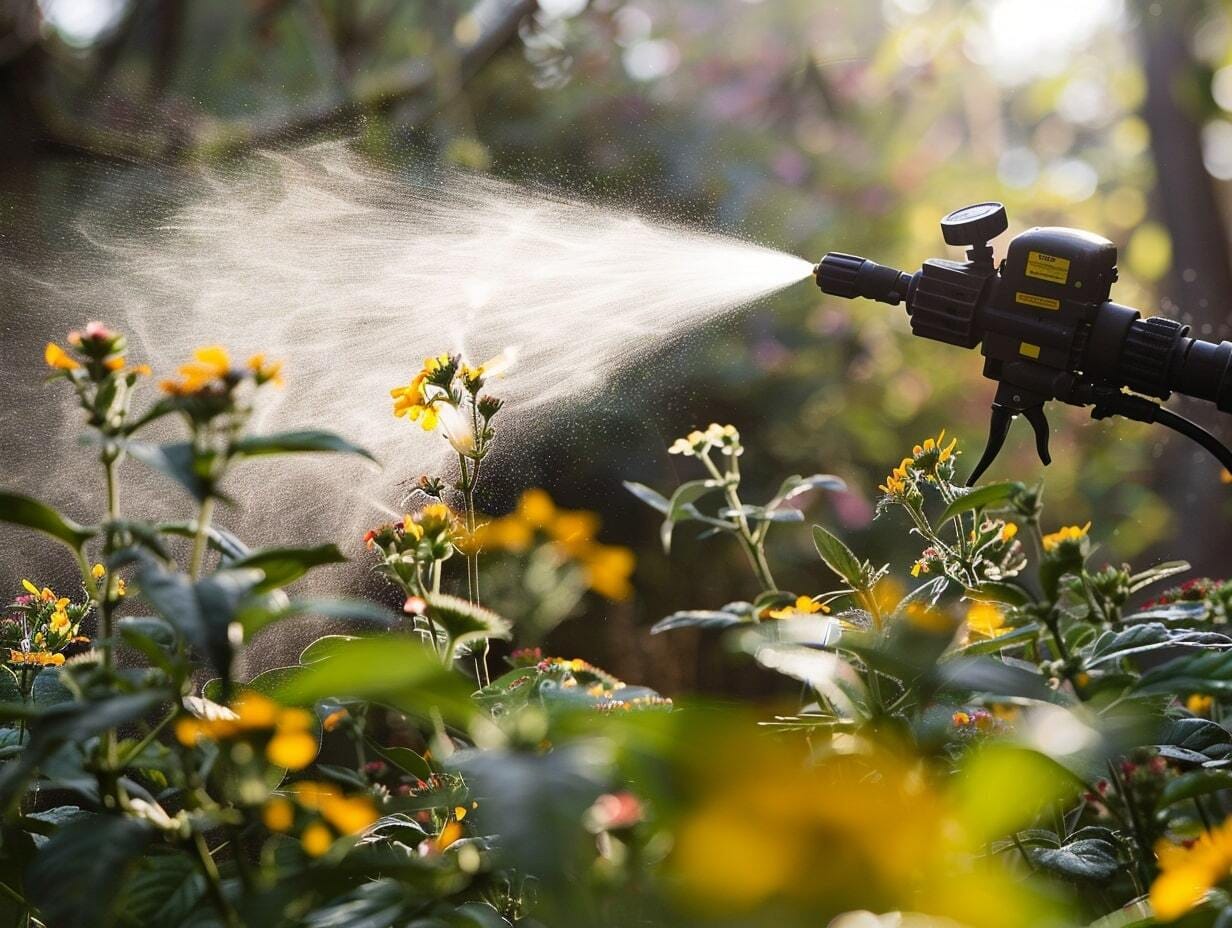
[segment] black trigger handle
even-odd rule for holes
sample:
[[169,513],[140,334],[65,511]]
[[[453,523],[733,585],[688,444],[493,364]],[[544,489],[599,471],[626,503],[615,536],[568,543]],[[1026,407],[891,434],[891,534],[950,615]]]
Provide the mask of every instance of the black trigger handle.
[[1008,407],[994,402],[991,407],[991,413],[989,433],[984,451],[967,482],[967,486],[973,486],[979,478],[994,461],[1004,444],[1016,412]]
[[1035,435],[1037,452],[1042,463],[1046,466],[1051,463],[1049,448],[1049,438],[1050,428],[1042,404],[1024,409],[1023,414],[1031,425]]

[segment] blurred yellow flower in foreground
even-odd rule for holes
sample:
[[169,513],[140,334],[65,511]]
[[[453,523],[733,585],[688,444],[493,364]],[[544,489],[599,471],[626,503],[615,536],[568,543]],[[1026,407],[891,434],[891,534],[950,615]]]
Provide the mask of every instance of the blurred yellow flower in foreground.
[[296,707],[286,708],[258,693],[247,693],[235,702],[233,710],[219,717],[206,719],[186,715],[179,718],[175,725],[175,735],[182,745],[191,747],[200,740],[223,741],[245,737],[267,735],[266,756],[269,762],[289,770],[299,770],[309,765],[316,758],[318,743],[312,729],[314,717],[308,710]]
[[1161,873],[1151,886],[1149,898],[1155,918],[1162,922],[1175,921],[1195,907],[1210,889],[1228,878],[1232,871],[1232,818],[1211,830],[1203,832],[1194,844],[1187,848],[1164,840],[1155,847]]
[[999,637],[1010,630],[1005,624],[1005,616],[1001,609],[992,603],[977,601],[972,603],[966,614],[966,622],[969,636],[978,639],[987,639]]
[[[700,914],[738,920],[743,914],[769,910],[800,914],[824,926],[828,918],[853,910],[912,910],[946,918],[970,928],[1025,928],[1051,922],[1057,913],[1020,876],[987,855],[987,842],[1022,826],[1065,792],[1064,777],[1050,761],[1018,748],[975,751],[951,789],[942,788],[923,759],[867,745],[859,752],[811,759],[805,746],[768,737],[731,734],[695,752],[687,782],[692,807],[685,810],[669,865],[672,884],[684,906]],[[989,776],[1001,784],[1002,798],[987,798]]]

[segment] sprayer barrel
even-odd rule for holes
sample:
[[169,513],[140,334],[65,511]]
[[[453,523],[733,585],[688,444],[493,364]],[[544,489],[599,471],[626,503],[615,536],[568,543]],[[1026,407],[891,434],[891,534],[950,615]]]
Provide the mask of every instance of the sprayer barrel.
[[892,305],[896,305],[906,298],[911,280],[911,276],[895,268],[878,264],[862,257],[840,253],[832,252],[826,254],[814,269],[815,278],[820,289],[825,293],[850,299],[863,297]]

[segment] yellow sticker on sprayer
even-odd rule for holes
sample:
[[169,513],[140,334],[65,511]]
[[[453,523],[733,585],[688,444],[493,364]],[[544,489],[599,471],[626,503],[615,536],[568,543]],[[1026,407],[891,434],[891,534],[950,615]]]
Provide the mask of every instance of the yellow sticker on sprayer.
[[1061,305],[1059,300],[1020,291],[1015,293],[1015,301],[1020,304],[1037,308],[1049,310],[1059,310]]
[[1019,348],[1020,355],[1034,359],[1039,359],[1041,351],[1040,346],[1022,341]]
[[1034,251],[1029,251],[1025,272],[1027,276],[1053,283],[1066,284],[1071,260]]

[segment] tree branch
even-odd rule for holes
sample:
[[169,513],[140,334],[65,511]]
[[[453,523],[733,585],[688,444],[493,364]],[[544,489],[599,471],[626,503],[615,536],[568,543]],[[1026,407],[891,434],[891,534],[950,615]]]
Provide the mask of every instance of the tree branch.
[[[43,114],[49,133],[43,144],[55,149],[121,161],[156,162],[235,154],[297,142],[350,127],[366,114],[384,111],[411,98],[425,95],[434,89],[438,75],[428,62],[414,61],[377,78],[361,81],[350,89],[349,96],[300,108],[275,123],[245,120],[205,125],[199,129],[159,134],[122,132],[86,124],[49,111]],[[517,35],[521,23],[538,9],[538,0],[504,0],[473,43],[455,46],[461,82],[469,81]]]

